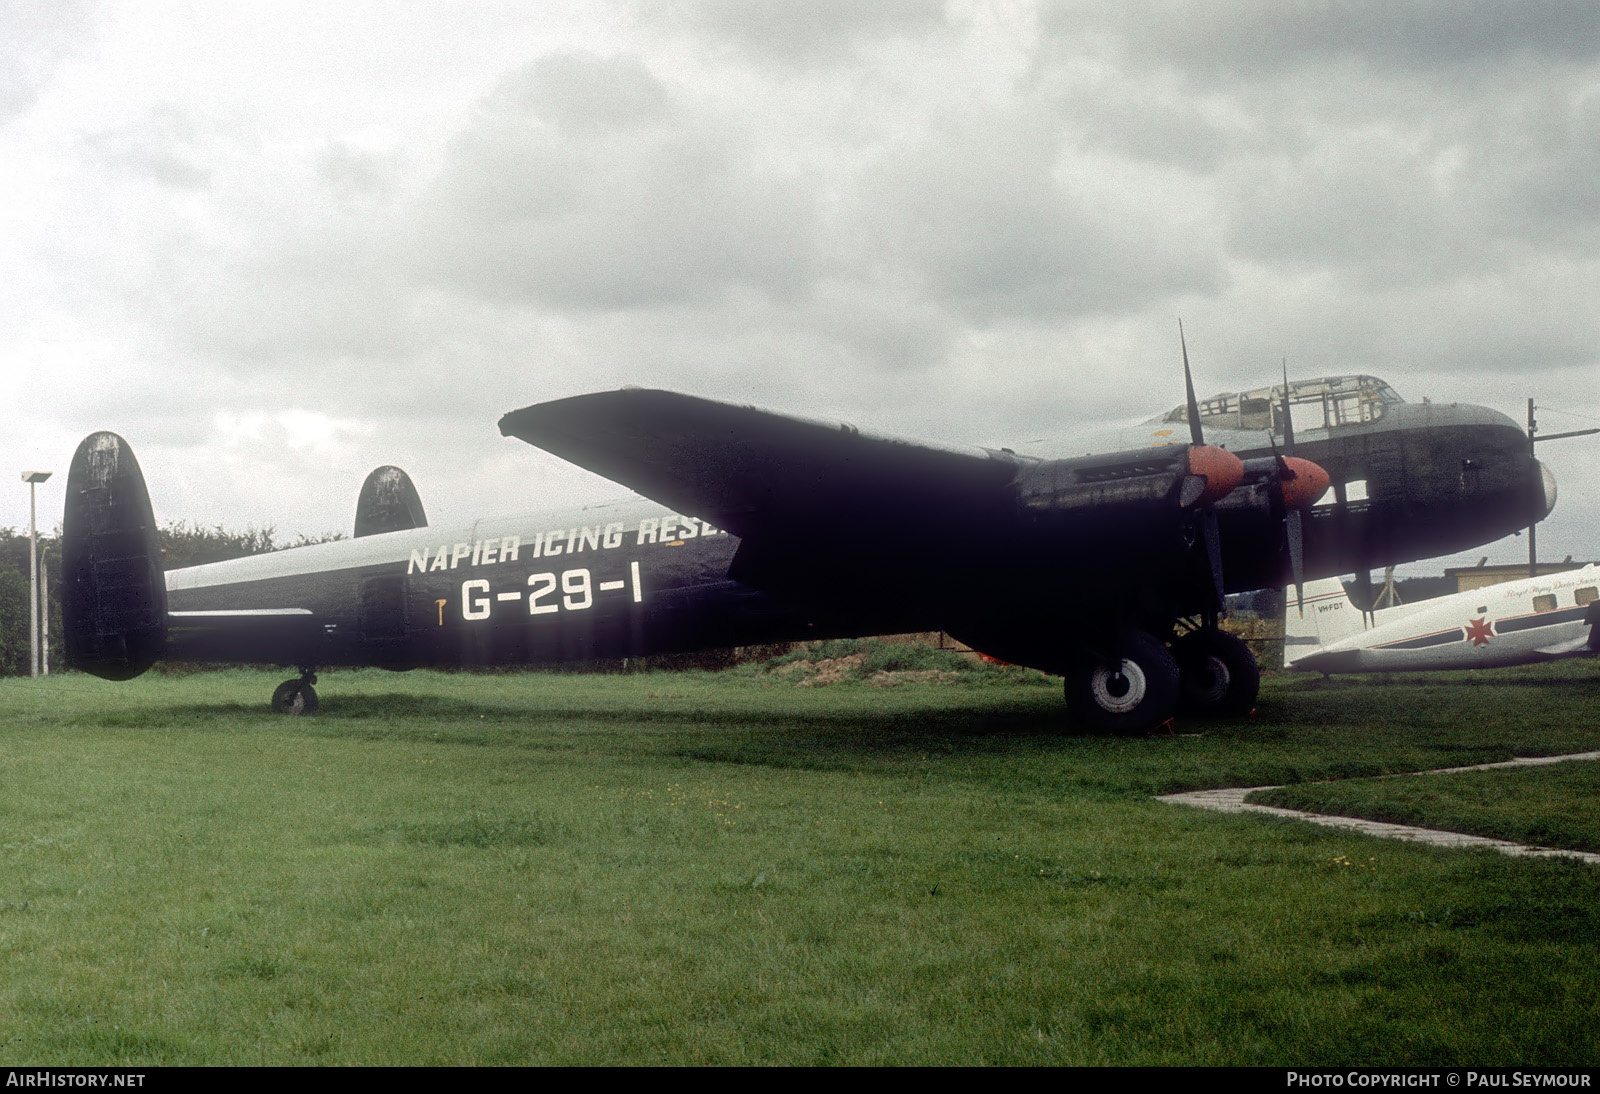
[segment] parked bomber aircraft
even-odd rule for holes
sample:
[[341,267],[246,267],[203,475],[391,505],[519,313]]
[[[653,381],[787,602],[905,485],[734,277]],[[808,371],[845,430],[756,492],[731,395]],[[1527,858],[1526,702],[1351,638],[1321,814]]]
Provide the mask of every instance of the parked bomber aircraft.
[[[1480,406],[1407,403],[1373,376],[1337,376],[1196,400],[1116,436],[1095,455],[1068,437],[1002,449],[961,449],[878,437],[857,429],[657,390],[625,389],[545,402],[506,414],[500,429],[642,494],[630,503],[431,529],[411,480],[395,467],[375,470],[359,495],[355,538],[163,573],[148,492],[130,447],[112,432],[88,436],[71,463],[64,526],[65,625],[69,659],[79,667],[115,680],[136,676],[156,660],[273,662],[300,669],[272,698],[278,711],[315,710],[316,669],[342,665],[402,667],[612,658],[786,640],[943,630],[1000,659],[1063,674],[1069,708],[1081,725],[1107,732],[1150,729],[1184,707],[1197,712],[1245,712],[1253,705],[1259,676],[1249,649],[1215,627],[1224,594],[1468,549],[1540,520],[1554,504],[1554,482],[1513,420]],[[1332,481],[1332,503],[1313,506]]]
[[1498,584],[1374,612],[1369,626],[1337,577],[1311,582],[1305,588],[1305,614],[1290,609],[1286,631],[1285,666],[1298,670],[1337,673],[1486,668],[1600,653],[1600,572],[1592,563],[1582,569]]

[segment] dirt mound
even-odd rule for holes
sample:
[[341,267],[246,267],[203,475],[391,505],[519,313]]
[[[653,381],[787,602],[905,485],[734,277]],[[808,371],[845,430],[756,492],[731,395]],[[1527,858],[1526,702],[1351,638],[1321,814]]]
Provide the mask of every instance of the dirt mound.
[[800,676],[795,682],[796,686],[805,687],[825,686],[843,682],[864,680],[873,687],[885,687],[923,683],[939,683],[957,680],[961,674],[955,671],[940,669],[887,671],[881,670],[865,675],[862,670],[867,658],[864,654],[852,654],[843,657],[791,662],[774,669],[773,676]]

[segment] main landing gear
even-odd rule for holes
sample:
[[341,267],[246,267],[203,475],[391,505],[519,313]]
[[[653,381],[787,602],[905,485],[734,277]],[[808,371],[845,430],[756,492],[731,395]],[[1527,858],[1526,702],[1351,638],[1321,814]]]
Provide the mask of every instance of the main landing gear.
[[1110,734],[1146,732],[1171,718],[1177,709],[1181,671],[1171,652],[1157,639],[1141,630],[1126,634],[1111,657],[1084,657],[1065,675],[1065,699],[1072,722],[1092,732]]
[[313,667],[300,666],[301,676],[297,679],[286,680],[275,689],[271,701],[271,708],[275,713],[294,715],[308,715],[317,713],[319,705],[318,697],[313,687],[317,680]]
[[1188,633],[1168,647],[1147,631],[1130,631],[1123,636],[1111,656],[1084,656],[1065,675],[1065,699],[1073,722],[1091,732],[1105,734],[1138,734],[1155,729],[1181,711],[1198,716],[1238,716],[1253,708],[1259,687],[1259,668],[1245,642],[1225,632],[1207,628]]
[[1234,717],[1248,714],[1254,707],[1259,690],[1260,672],[1255,656],[1246,643],[1234,635],[1216,629],[1200,629],[1183,636],[1172,645],[1180,673],[1180,709],[1187,713],[1203,716]]

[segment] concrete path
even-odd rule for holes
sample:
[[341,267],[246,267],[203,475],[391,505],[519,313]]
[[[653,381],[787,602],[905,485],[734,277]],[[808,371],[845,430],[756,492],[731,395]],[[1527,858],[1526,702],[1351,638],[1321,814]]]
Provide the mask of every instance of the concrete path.
[[[1356,831],[1367,835],[1454,847],[1480,847],[1492,849],[1508,855],[1572,857],[1600,865],[1600,854],[1534,846],[1464,834],[1247,803],[1244,798],[1255,791],[1274,788],[1264,786],[1190,792],[1160,796],[1158,800],[1230,813],[1251,812],[1298,819],[1322,825]],[[1501,762],[1443,769],[1386,777],[1399,778],[1585,760],[1600,760],[1600,751],[1551,757],[1524,758]]]

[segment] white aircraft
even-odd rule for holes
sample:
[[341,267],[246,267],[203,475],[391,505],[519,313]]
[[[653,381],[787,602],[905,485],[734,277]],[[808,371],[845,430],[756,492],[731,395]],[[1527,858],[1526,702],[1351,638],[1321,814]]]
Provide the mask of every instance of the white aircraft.
[[1284,660],[1286,668],[1328,674],[1497,667],[1600,652],[1600,570],[1592,563],[1581,569],[1484,587],[1421,602],[1379,610],[1368,617],[1352,603],[1338,577],[1306,583],[1303,614],[1296,606],[1295,591],[1289,588]]

